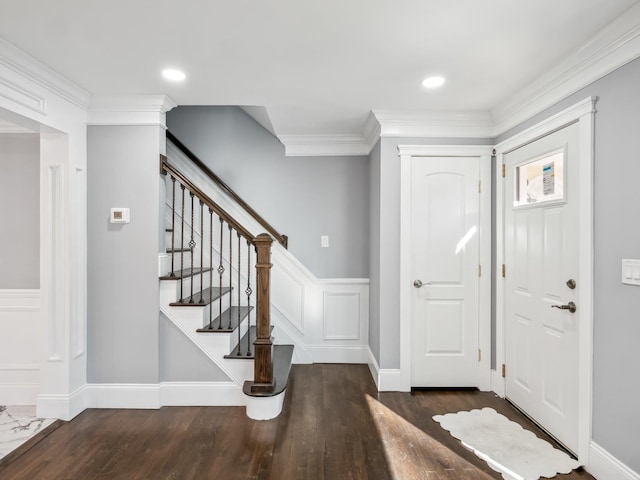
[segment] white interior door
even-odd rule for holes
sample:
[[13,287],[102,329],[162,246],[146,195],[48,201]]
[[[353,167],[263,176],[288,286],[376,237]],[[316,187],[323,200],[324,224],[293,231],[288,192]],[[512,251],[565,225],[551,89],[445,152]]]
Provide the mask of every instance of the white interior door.
[[571,282],[579,278],[579,241],[578,231],[579,205],[578,144],[579,126],[574,124],[505,155],[506,174],[505,185],[505,251],[506,267],[505,290],[506,366],[506,396],[573,452],[578,452],[578,371],[580,305],[576,305],[576,312],[555,307],[576,304],[580,286]]
[[459,158],[413,157],[411,161],[411,256],[414,285],[412,298],[411,363],[411,387],[429,387],[478,386],[479,378],[478,337],[479,319],[478,299],[479,285],[479,185],[480,163],[478,158]]

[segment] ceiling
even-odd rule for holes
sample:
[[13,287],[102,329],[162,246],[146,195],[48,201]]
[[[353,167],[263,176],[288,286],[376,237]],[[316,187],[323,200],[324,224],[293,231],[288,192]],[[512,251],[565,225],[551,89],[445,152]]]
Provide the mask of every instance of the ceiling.
[[[246,109],[279,136],[334,135],[362,135],[371,110],[430,112],[489,112],[591,41],[595,34],[639,0],[396,0],[230,0],[109,0],[0,0],[0,36],[93,94],[167,94],[179,105],[237,105],[267,109]],[[162,68],[181,68],[188,76],[183,83],[169,83],[160,76]],[[427,90],[420,85],[424,77],[436,74],[446,77],[447,83],[438,90]]]

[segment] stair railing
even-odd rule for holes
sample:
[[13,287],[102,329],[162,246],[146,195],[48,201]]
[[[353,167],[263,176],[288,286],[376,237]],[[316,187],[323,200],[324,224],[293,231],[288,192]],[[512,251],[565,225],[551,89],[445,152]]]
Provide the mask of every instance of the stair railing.
[[[253,289],[251,283],[251,248],[256,251],[255,275],[256,335],[254,344],[254,378],[249,387],[252,392],[268,393],[274,390],[271,330],[270,321],[270,261],[272,238],[267,232],[255,237],[219,205],[215,202],[161,155],[161,174],[169,176],[171,192],[171,271],[167,278],[180,278],[200,272],[200,290],[194,294],[194,276],[190,276],[190,292],[184,292],[184,281],[180,282],[179,304],[204,305],[210,303],[208,325],[199,331],[232,329],[232,321],[237,320],[238,343],[237,356],[251,357],[251,308]],[[214,273],[216,270],[218,286],[222,288],[228,268],[229,289],[233,286],[234,268],[237,272],[237,300],[231,291],[231,298],[237,302],[237,319],[228,318],[228,325],[223,325],[223,315],[222,300],[218,300],[218,323],[214,322],[213,305],[208,295],[213,295]],[[245,292],[248,315],[246,350],[241,344],[242,301],[241,274],[244,267],[247,271]],[[223,253],[225,242],[228,248],[228,261],[225,261]],[[204,279],[207,272],[209,277],[209,289],[204,288]],[[184,253],[190,252],[189,264],[185,266]],[[208,250],[208,265],[205,266],[205,250]],[[177,252],[181,253],[178,266],[175,259]],[[196,250],[197,245],[200,239],[199,256]],[[245,256],[242,251],[243,239],[245,244]],[[218,249],[217,256],[214,250],[214,242]],[[247,267],[242,264],[244,255]],[[214,266],[214,256],[218,262]],[[208,217],[205,221],[205,209]],[[234,242],[236,255],[234,259]]]
[[173,134],[167,130],[166,137],[208,177],[236,202],[240,206],[248,213],[269,233],[285,248],[288,248],[288,237],[280,233],[272,226],[218,176]]

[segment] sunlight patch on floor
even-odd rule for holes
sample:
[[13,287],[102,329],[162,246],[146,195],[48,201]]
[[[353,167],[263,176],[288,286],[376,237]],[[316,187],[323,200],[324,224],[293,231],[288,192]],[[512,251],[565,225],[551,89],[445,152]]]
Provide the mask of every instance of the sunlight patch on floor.
[[455,474],[462,475],[464,471],[473,471],[475,476],[470,478],[490,479],[491,477],[458,455],[449,448],[433,438],[375,399],[366,394],[368,407],[382,443],[390,472],[395,479],[409,480],[414,479],[428,480],[443,479],[443,473],[449,473],[451,478],[456,478]]

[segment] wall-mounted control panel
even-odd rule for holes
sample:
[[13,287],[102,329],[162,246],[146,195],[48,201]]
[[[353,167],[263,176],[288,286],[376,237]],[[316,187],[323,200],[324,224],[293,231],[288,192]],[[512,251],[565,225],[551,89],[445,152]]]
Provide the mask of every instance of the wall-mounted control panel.
[[622,259],[622,284],[636,285],[640,286],[640,260],[636,259]]
[[115,207],[110,209],[110,223],[117,224],[130,223],[130,208]]

